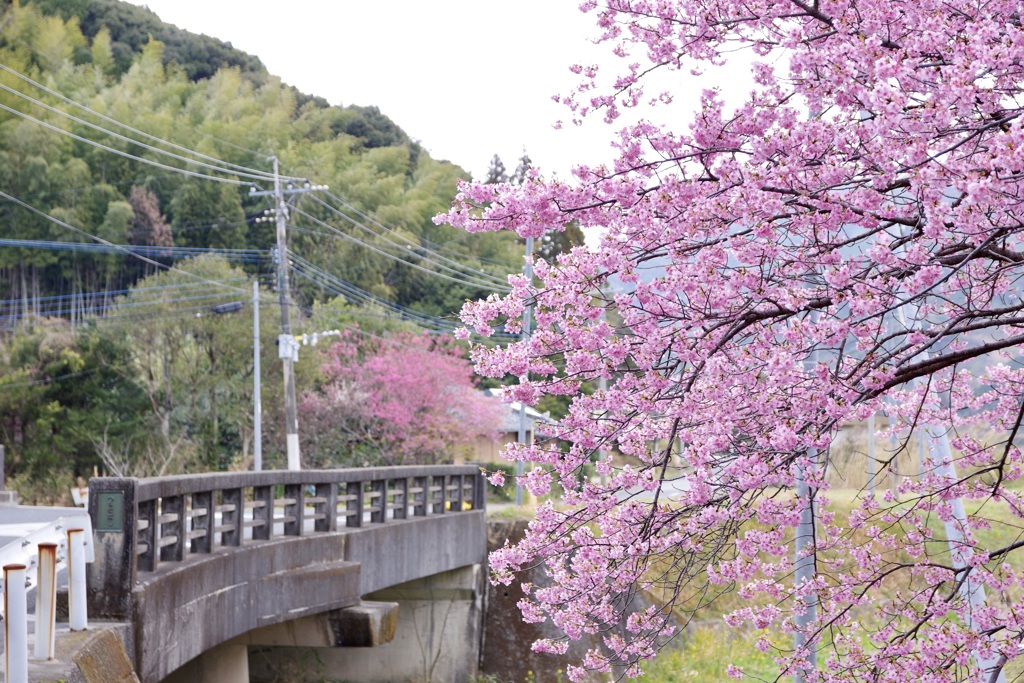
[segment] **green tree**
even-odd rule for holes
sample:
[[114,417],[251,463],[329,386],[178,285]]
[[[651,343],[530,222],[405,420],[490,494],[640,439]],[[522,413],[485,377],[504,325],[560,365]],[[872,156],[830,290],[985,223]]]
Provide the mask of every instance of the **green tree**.
[[526,182],[529,173],[533,166],[532,161],[524,148],[523,153],[518,162],[516,169],[509,178],[509,182],[521,186]]
[[506,168],[499,155],[495,153],[491,160],[483,182],[486,184],[493,184],[507,182],[509,179]]
[[[245,273],[219,258],[201,257],[176,264],[176,271],[166,271],[141,279],[125,298],[113,320],[125,315],[133,315],[134,323],[123,331],[131,345],[133,363],[148,405],[156,436],[150,447],[159,454],[158,463],[179,461],[178,468],[222,469],[245,460],[252,447],[252,316],[243,312],[217,315],[212,306],[235,301],[249,302],[251,285]],[[274,307],[262,308],[262,355],[268,405],[274,401],[274,388],[280,384],[274,342],[279,317]]]
[[93,38],[91,46],[92,62],[102,73],[108,75],[112,74],[115,68],[115,63],[111,37],[109,29],[104,25],[96,34]]
[[238,191],[233,185],[190,179],[181,185],[170,203],[171,220],[179,246],[236,248],[244,244],[247,226]]
[[8,449],[7,472],[33,484],[33,490],[50,491],[52,500],[63,493],[55,489],[67,485],[72,477],[87,476],[100,464],[97,443],[104,439],[119,444],[127,444],[144,436],[145,406],[130,369],[128,347],[123,337],[107,336],[95,330],[77,332],[67,322],[51,319],[38,322],[34,329],[22,328],[0,343],[0,434]]

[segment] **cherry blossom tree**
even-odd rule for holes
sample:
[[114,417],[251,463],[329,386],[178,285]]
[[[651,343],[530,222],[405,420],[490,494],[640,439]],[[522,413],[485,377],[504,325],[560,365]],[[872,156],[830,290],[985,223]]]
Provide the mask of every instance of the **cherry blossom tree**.
[[[475,346],[478,372],[520,377],[509,397],[531,403],[548,394],[573,397],[559,435],[573,443],[570,452],[512,447],[509,455],[541,464],[523,482],[539,495],[559,480],[565,498],[540,508],[524,541],[491,556],[498,580],[509,581],[520,568],[545,561],[553,585],[531,589],[521,605],[526,620],[551,619],[572,640],[592,632],[609,634],[569,676],[622,665],[631,673],[671,635],[669,611],[691,620],[723,591],[738,591],[747,605],[726,619],[760,631],[757,647],[775,655],[782,673],[817,681],[996,681],[1020,651],[1023,632],[1021,540],[992,542],[986,531],[995,510],[1024,522],[1018,430],[1024,413],[1022,198],[1024,171],[1024,38],[1019,1],[914,0],[587,0],[581,8],[593,14],[612,66],[575,66],[581,85],[563,100],[576,120],[597,116],[613,124],[626,112],[634,121],[612,136],[616,160],[605,167],[577,167],[571,180],[547,180],[535,170],[524,186],[463,184],[450,212],[436,219],[473,231],[508,230],[537,238],[570,222],[604,231],[600,245],[534,264],[536,280],[512,277],[513,293],[468,304],[462,314],[469,332],[516,331],[525,306],[533,306],[536,325],[528,339],[504,347]],[[880,412],[893,417],[893,435],[926,428],[930,446],[920,472],[881,497],[862,492],[852,512],[837,515],[827,496],[836,465],[826,454],[839,426]],[[750,96],[730,107],[715,90],[702,92],[699,112],[682,126],[657,123],[665,104],[681,93],[650,91],[653,73],[699,71],[743,53],[753,58]],[[610,633],[639,589],[660,591],[669,606],[630,614],[627,639]],[[577,473],[597,452],[614,447],[640,466],[598,462],[603,482],[581,480]],[[882,480],[893,466],[896,453],[884,450],[856,465]],[[806,515],[814,514],[813,536],[795,556],[791,542]],[[579,385],[603,378],[608,388],[584,396]],[[546,641],[534,648],[564,652],[565,641]],[[793,581],[797,564],[811,565],[809,579]]]
[[299,400],[300,420],[303,425],[304,453],[318,464],[419,464],[451,461],[459,449],[472,449],[478,439],[496,438],[505,406],[475,389],[471,364],[451,339],[433,337],[429,334],[395,333],[386,339],[346,330],[339,341],[324,349],[322,368],[324,382],[321,390],[304,393]]

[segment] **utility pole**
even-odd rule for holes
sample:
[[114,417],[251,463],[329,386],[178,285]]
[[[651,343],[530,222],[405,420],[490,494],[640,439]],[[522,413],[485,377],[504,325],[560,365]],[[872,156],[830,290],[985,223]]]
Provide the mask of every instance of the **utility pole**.
[[[598,391],[604,401],[607,389],[607,380],[602,371],[602,375],[598,380]],[[600,303],[601,307],[600,316],[600,322],[605,323],[607,319],[604,298],[604,287],[600,291],[601,299]],[[598,462],[604,461],[610,455],[603,449],[599,449],[597,455]],[[602,473],[600,476],[600,482],[602,487],[606,485],[608,476]],[[607,413],[607,411],[602,411],[602,419]]]
[[279,337],[279,358],[282,360],[285,390],[285,404],[287,460],[289,470],[301,470],[294,376],[294,363],[297,359],[298,346],[291,331],[289,285],[286,232],[288,211],[285,195],[296,195],[327,188],[327,186],[311,186],[307,183],[304,187],[283,189],[279,173],[279,160],[273,155],[274,187],[273,192],[250,190],[250,196],[273,196],[275,204],[279,303],[281,307],[281,333]]
[[[794,540],[794,591],[813,580],[815,573],[815,556],[817,549],[813,548],[815,540],[815,507],[814,498],[816,493],[806,482],[806,466],[800,464],[797,468],[797,500],[803,504]],[[805,648],[805,666],[798,665],[794,673],[794,683],[805,683],[808,671],[813,671],[817,666],[816,644],[808,642],[805,630],[817,621],[817,595],[812,591],[803,597],[796,597],[795,601],[800,601],[804,603],[802,607],[794,603],[793,623],[798,628],[794,634],[794,645],[797,652]],[[804,369],[807,376],[812,376],[818,361],[818,353],[815,347],[804,360]],[[818,452],[816,448],[807,448],[805,460],[818,464]],[[816,317],[812,314],[812,322],[816,321]]]
[[253,311],[254,333],[254,471],[262,471],[262,422],[260,342],[260,322],[258,280],[253,280]]
[[871,498],[875,497],[876,460],[875,443],[876,435],[875,414],[873,411],[868,417],[867,436],[868,462],[868,491]]
[[[979,622],[983,617],[987,602],[985,587],[970,570],[974,549],[966,543],[964,531],[969,525],[962,496],[957,496],[947,501],[951,508],[949,517],[943,520],[951,560],[959,580],[958,595],[967,602],[969,608],[963,618],[969,628],[975,631],[981,631],[983,627]],[[924,424],[919,427],[919,448],[927,444],[928,452],[931,456],[930,471],[952,486],[958,479],[948,432],[933,425]],[[983,680],[993,683],[1007,683],[1002,661],[999,656],[973,651],[973,656],[977,665],[985,675]],[[904,330],[910,331],[903,305],[896,310],[897,318]],[[920,456],[919,480],[924,476],[925,457],[922,450]],[[910,380],[911,389],[919,385],[920,379]],[[926,361],[932,356],[926,349],[921,356]],[[915,319],[920,309],[914,305]],[[910,442],[911,429],[907,441],[908,451]],[[985,635],[985,640],[991,640],[991,635]],[[959,579],[961,572],[964,578]]]
[[[276,212],[276,235],[278,254],[279,301],[281,308],[281,341],[291,341],[290,305],[287,254],[286,229],[288,215],[281,184],[278,159],[274,156],[274,185]],[[287,461],[289,470],[301,470],[300,460],[293,359],[289,342],[288,349],[282,348],[279,352],[282,358],[285,390],[285,402],[287,445]]]
[[[533,282],[533,270],[531,258],[533,247],[533,237],[526,237],[526,257],[524,267],[524,274],[529,284]],[[527,441],[526,432],[527,420],[525,403],[520,399],[520,415],[518,437],[518,443],[524,445]],[[516,471],[517,475],[515,501],[516,506],[523,506],[523,496],[522,487],[519,482],[524,473],[524,463],[521,459],[517,461]],[[522,342],[529,341],[532,310],[530,306],[525,306],[523,314],[523,322],[521,336]],[[535,433],[536,425],[531,432]]]

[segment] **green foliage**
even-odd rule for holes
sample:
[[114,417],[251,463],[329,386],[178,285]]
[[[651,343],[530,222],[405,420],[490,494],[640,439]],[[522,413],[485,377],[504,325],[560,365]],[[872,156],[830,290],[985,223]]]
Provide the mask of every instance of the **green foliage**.
[[24,330],[0,342],[0,436],[8,449],[7,473],[28,480],[56,481],[66,476],[86,476],[100,464],[94,442],[105,434],[115,439],[129,440],[138,436],[144,428],[143,396],[131,378],[128,348],[123,339],[110,338],[92,331],[75,331],[64,321],[44,320],[33,330]]
[[70,19],[72,16],[81,17],[89,10],[90,0],[23,0],[22,4],[36,4],[44,14],[53,15],[57,15],[66,20]]
[[710,626],[697,626],[687,630],[673,647],[662,650],[646,668],[645,674],[637,679],[638,683],[729,683],[734,680],[726,675],[726,667],[730,664],[736,665],[755,680],[773,681],[778,675],[778,668],[770,655],[758,651],[753,644],[757,638],[745,633],[729,632]]
[[[275,225],[252,220],[268,206],[266,199],[249,197],[248,187],[178,174],[124,157],[129,155],[180,168],[186,164],[137,144],[105,135],[1,90],[2,105],[118,151],[121,155],[75,140],[7,111],[0,111],[0,189],[71,227],[59,225],[12,202],[0,201],[0,237],[77,243],[76,250],[0,246],[0,295],[5,335],[0,344],[0,435],[10,447],[9,467],[25,484],[90,473],[93,468],[221,468],[243,464],[252,450],[251,315],[207,316],[209,303],[242,298],[249,278],[272,269],[269,258],[239,267],[216,259],[177,260],[157,255],[158,263],[194,273],[160,273],[161,268],[123,255],[78,249],[99,239],[115,244],[269,250],[276,244]],[[300,93],[266,72],[259,60],[215,39],[167,26],[149,9],[115,0],[25,0],[0,3],[0,63],[84,105],[137,129],[234,164],[269,170],[268,155],[277,154],[286,173],[325,183],[347,203],[342,216],[308,198],[299,203],[290,219],[289,248],[334,276],[421,313],[452,317],[466,299],[487,295],[486,288],[443,280],[420,269],[433,269],[431,250],[464,264],[467,272],[501,277],[521,264],[521,250],[509,234],[470,235],[430,220],[449,207],[457,182],[469,175],[453,164],[434,160],[378,107],[330,106],[324,99]],[[375,335],[410,329],[402,316],[356,305],[306,280],[294,278],[293,331],[357,325]],[[263,392],[267,463],[284,451],[280,414],[282,386],[274,342],[279,322],[277,305],[263,305]],[[57,108],[72,111],[65,102],[1,71],[0,84]],[[297,364],[299,390],[316,386],[316,363]],[[185,286],[197,277],[235,285]],[[380,255],[398,249],[405,264]],[[313,322],[304,320],[309,310],[319,311]],[[74,115],[98,121],[77,109]]]
[[369,149],[384,147],[394,147],[406,145],[411,142],[405,132],[375,106],[365,106],[351,105],[342,111],[332,129],[337,134],[345,134],[362,140],[362,146]]
[[111,51],[118,72],[122,73],[130,67],[134,57],[152,37],[167,46],[164,56],[165,64],[177,64],[192,81],[210,78],[221,68],[237,67],[261,81],[266,72],[259,59],[217,39],[183,30],[161,21],[158,16],[147,8],[116,0],[34,0],[46,14],[55,11],[65,18],[73,16],[80,20],[83,34],[90,40],[106,27],[111,37]]
[[[201,257],[179,265],[180,271],[159,273],[143,279],[127,296],[121,308],[146,310],[146,318],[121,331],[130,345],[133,365],[150,411],[150,419],[160,439],[152,446],[167,455],[185,443],[193,444],[198,453],[196,465],[202,469],[225,469],[233,460],[245,458],[250,451],[252,436],[252,317],[243,312],[215,315],[211,306],[238,300],[247,301],[250,286],[244,273],[218,258]],[[266,380],[274,375],[273,340],[276,318],[268,312],[261,331],[267,330],[261,342]],[[174,301],[185,296],[203,304],[182,314]]]
[[247,225],[239,194],[235,186],[188,180],[181,185],[171,200],[169,210],[173,217],[172,223],[178,246],[225,248],[235,247],[244,243]]

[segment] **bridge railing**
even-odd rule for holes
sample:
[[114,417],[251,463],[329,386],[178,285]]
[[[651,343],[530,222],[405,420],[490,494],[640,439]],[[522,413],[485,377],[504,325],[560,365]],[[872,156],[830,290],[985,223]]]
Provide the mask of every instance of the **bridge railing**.
[[470,465],[428,466],[197,474],[145,479],[123,478],[91,478],[89,485],[89,508],[96,545],[96,559],[89,574],[90,613],[100,617],[125,618],[129,614],[131,589],[144,573],[156,571],[161,563],[182,562],[192,555],[212,553],[217,547],[230,547],[279,537],[330,532],[405,519],[485,509],[485,482],[478,467]]

